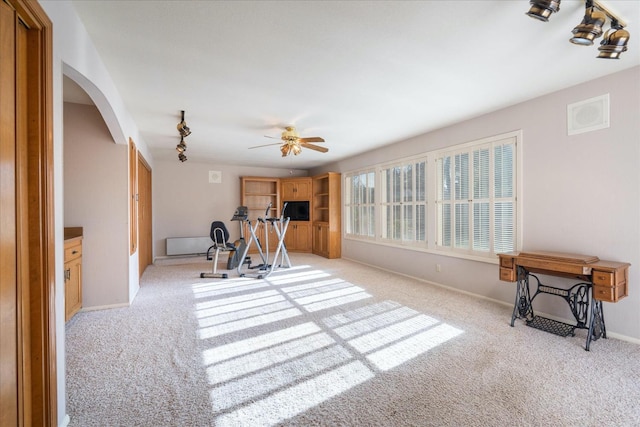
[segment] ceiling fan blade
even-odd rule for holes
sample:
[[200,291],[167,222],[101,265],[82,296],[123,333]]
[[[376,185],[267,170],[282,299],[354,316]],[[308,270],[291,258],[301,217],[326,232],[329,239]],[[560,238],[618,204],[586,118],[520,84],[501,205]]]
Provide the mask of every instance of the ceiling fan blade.
[[305,148],[306,148],[320,152],[324,153],[328,152],[328,148],[323,147],[312,144],[306,143],[301,142],[300,145]]
[[267,135],[264,135],[265,138],[276,139],[281,139],[279,138]]
[[250,147],[248,148],[250,149],[266,147],[268,146],[281,145],[281,143],[279,142],[277,143],[273,143],[261,145]]
[[308,137],[306,138],[299,138],[299,142],[303,143],[312,142],[325,142],[325,140],[323,138],[319,137]]

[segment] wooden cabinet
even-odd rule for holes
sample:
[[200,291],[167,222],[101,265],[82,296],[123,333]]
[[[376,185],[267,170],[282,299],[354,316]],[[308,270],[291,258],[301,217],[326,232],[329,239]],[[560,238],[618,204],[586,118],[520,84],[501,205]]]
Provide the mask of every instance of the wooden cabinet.
[[312,179],[307,177],[297,178],[281,179],[281,201],[311,201],[312,185]]
[[[267,177],[241,177],[241,205],[248,207],[248,218],[254,227],[258,218],[277,217],[280,215],[280,179]],[[273,251],[277,245],[277,237],[267,224],[260,224],[256,232],[257,237],[264,246],[268,240],[268,247]],[[244,235],[247,242],[248,242],[250,235],[248,227],[248,223],[244,222]],[[249,251],[256,254],[257,251],[253,243]],[[271,204],[271,208],[267,211],[268,204]],[[269,233],[267,240],[265,232]]]
[[600,261],[593,269],[592,275],[593,291],[593,298],[607,302],[617,302],[628,295],[628,263],[619,263],[608,261]]
[[[82,239],[81,228],[77,227],[65,228],[64,259],[65,297],[65,321],[69,320],[82,308]],[[76,233],[79,228],[80,234]],[[75,232],[69,230],[77,230]]]
[[312,191],[313,195],[312,204],[313,238],[313,253],[319,255],[329,258],[341,258],[341,189],[340,174],[331,172],[319,176],[313,177],[312,184]]
[[[259,217],[278,217],[280,207],[279,178],[253,177],[241,177],[241,205],[247,206],[249,219],[254,222]],[[266,210],[271,202],[271,207],[268,212]]]
[[290,221],[287,230],[285,237],[285,244],[288,251],[305,252],[311,252],[312,248],[312,243],[311,223],[303,221]]
[[[283,201],[309,201],[311,208],[311,221],[290,221],[285,238],[286,250],[301,252],[311,252],[329,258],[341,258],[341,174],[332,172],[313,177],[287,178],[249,177],[241,177],[241,205],[247,206],[249,219],[254,226],[258,217],[279,217]],[[255,234],[263,246],[267,240],[270,250],[275,249],[277,242],[277,237],[269,224],[261,224]],[[248,242],[250,236],[247,223],[245,223],[245,238]],[[255,246],[252,245],[251,252],[256,252]],[[270,202],[272,207],[265,212]],[[268,240],[265,233],[269,233]]]

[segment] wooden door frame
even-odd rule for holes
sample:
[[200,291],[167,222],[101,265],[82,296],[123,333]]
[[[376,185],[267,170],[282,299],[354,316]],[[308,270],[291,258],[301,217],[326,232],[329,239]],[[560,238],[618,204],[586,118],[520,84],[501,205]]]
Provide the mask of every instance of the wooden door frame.
[[21,176],[26,178],[25,192],[29,201],[26,211],[17,208],[28,239],[27,257],[19,256],[17,264],[18,271],[28,271],[28,280],[17,282],[17,320],[19,324],[16,342],[19,349],[17,394],[18,398],[18,425],[57,425],[56,317],[55,302],[55,242],[53,168],[54,153],[53,149],[52,24],[37,0],[3,0],[13,8],[27,29],[27,69],[20,69],[16,79],[26,79],[26,101],[27,119],[20,119],[26,128],[27,149],[26,156],[20,158]]
[[[149,248],[149,242],[152,242],[152,169],[142,154],[138,152],[137,184],[136,184],[138,199],[138,228],[137,226],[138,235],[139,278],[141,277],[147,265],[151,264],[153,260],[153,245]],[[148,185],[141,188],[141,167],[148,171]],[[148,202],[149,206],[145,205],[141,206],[140,201]],[[141,218],[148,211],[148,218]],[[148,230],[150,231],[149,235],[144,235]],[[146,179],[143,181],[146,183]]]

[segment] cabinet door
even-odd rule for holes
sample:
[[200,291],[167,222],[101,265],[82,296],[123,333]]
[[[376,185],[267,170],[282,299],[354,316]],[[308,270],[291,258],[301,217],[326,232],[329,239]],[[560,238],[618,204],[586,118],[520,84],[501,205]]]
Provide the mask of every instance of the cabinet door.
[[287,231],[285,238],[286,249],[290,251],[311,252],[311,231],[309,223],[305,222],[290,222]]
[[283,201],[295,200],[296,188],[297,188],[296,183],[295,181],[289,180],[282,180],[281,182],[282,196],[283,197],[281,197]]
[[281,193],[282,195],[281,200],[286,201],[291,201],[296,200],[307,201],[311,199],[311,178],[298,178],[296,179],[287,179],[281,180]]
[[73,260],[65,263],[65,320],[68,321],[79,311],[82,306],[82,283],[81,279],[82,269],[82,265],[81,258],[77,258]]
[[326,257],[330,256],[329,255],[328,251],[329,235],[329,229],[328,224],[315,224],[313,227],[313,253]]
[[[269,223],[260,223],[260,224],[255,232],[256,237],[263,252],[267,252],[267,248],[271,252],[275,251],[278,243],[278,237],[272,227]],[[244,236],[245,240],[248,244],[251,236],[248,222],[244,222],[245,229]],[[249,253],[253,254],[258,253],[257,245],[258,243],[254,240],[249,248]],[[255,226],[255,222],[252,221],[252,225]],[[285,234],[285,242],[287,237]]]
[[298,181],[296,187],[296,196],[297,200],[310,200],[312,191],[311,190],[311,179],[304,179]]

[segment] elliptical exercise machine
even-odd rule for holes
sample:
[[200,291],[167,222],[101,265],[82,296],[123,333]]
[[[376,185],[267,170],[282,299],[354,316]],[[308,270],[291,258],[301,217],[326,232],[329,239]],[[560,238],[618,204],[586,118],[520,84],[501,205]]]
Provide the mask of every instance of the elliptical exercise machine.
[[[255,278],[260,279],[266,278],[277,268],[290,268],[291,264],[284,240],[290,219],[289,217],[284,218],[283,214],[278,218],[268,217],[273,203],[269,203],[265,213],[265,218],[258,217],[254,224],[247,218],[246,220],[249,226],[250,237],[241,259],[245,259],[252,243],[254,243],[262,260],[261,264],[257,266],[248,268],[259,269]],[[274,231],[278,241],[273,259],[273,263],[269,261],[269,228]],[[256,232],[261,225],[264,227],[264,247],[256,235]],[[240,277],[245,277],[248,273],[242,270],[243,265],[239,264],[237,270]],[[277,265],[278,257],[281,257],[281,263]],[[282,211],[286,208],[286,203]]]

